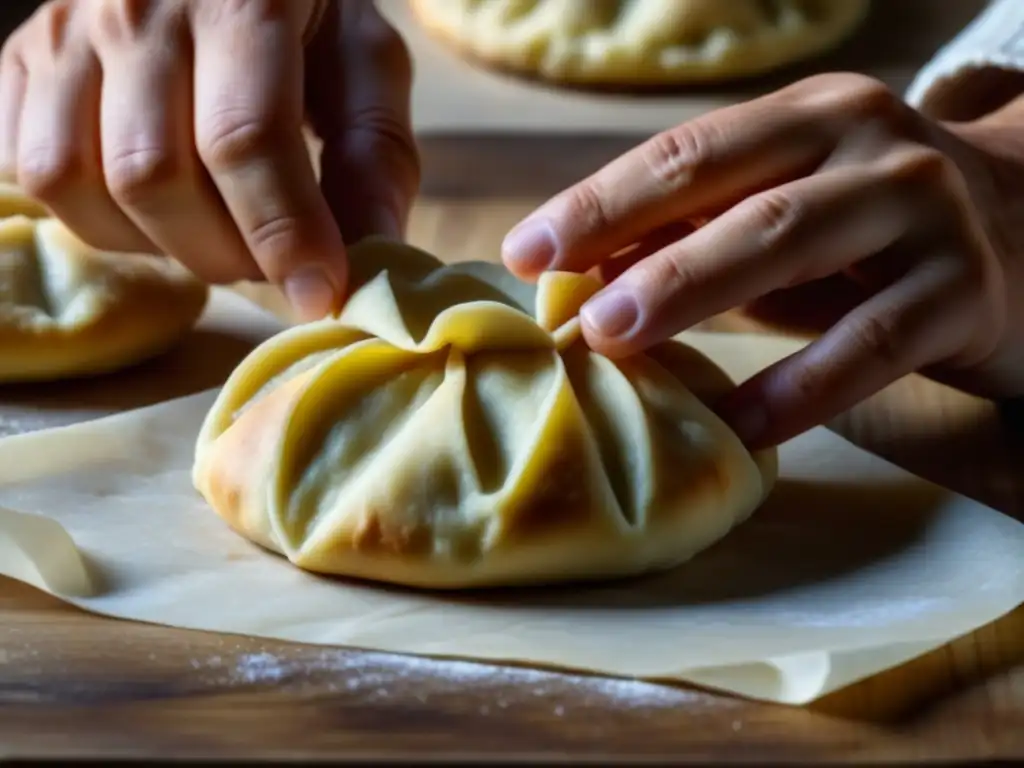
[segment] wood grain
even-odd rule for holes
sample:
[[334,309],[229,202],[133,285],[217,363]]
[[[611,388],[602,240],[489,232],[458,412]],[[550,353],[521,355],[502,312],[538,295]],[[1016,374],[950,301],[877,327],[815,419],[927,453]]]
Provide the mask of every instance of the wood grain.
[[[680,761],[750,760],[819,763],[843,760],[924,761],[1024,757],[1024,609],[913,662],[832,695],[805,709],[755,703],[683,688],[611,683],[583,677],[476,665],[468,668],[410,664],[396,657],[143,626],[84,614],[22,585],[0,581],[0,757],[137,757],[247,759],[446,760],[478,758],[635,762],[653,759]],[[913,376],[855,409],[832,425],[856,443],[1008,513],[1024,517],[1024,441],[1003,429],[991,405]],[[410,240],[454,260],[495,258],[503,234],[535,201],[432,201],[422,203],[413,216]],[[709,322],[709,328],[750,330],[749,322],[728,315]],[[273,290],[248,288],[270,307],[284,306]]]

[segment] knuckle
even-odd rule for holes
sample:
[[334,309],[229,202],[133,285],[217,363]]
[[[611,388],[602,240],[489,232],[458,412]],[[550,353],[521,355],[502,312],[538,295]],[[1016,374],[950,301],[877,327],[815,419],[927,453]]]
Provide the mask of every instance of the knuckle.
[[269,278],[278,279],[283,276],[286,261],[303,251],[304,242],[302,222],[294,215],[279,214],[268,216],[251,224],[247,232],[247,240],[256,259],[264,268]]
[[578,184],[568,192],[566,203],[567,213],[566,220],[582,222],[582,229],[589,231],[607,231],[612,225],[614,217],[609,208],[606,196],[596,178],[592,178]]
[[713,141],[708,127],[700,122],[689,122],[658,134],[648,141],[642,154],[645,163],[650,173],[658,183],[669,189],[676,189],[688,183],[698,168],[711,162]]
[[802,358],[798,364],[785,366],[773,374],[769,374],[771,380],[776,380],[776,387],[790,393],[790,397],[793,402],[806,403],[813,403],[820,399],[821,391],[827,379],[827,369],[815,361]]
[[838,75],[835,85],[838,96],[850,111],[858,114],[877,115],[888,113],[900,101],[885,83],[872,77],[860,74],[850,73]]
[[197,135],[197,146],[199,154],[209,169],[230,169],[246,164],[259,157],[271,154],[274,147],[278,145],[282,132],[271,120],[243,108],[221,109],[204,121]]
[[347,160],[359,164],[375,164],[398,170],[398,178],[402,180],[408,179],[413,192],[418,189],[422,173],[421,160],[409,127],[388,110],[367,110],[356,116],[355,121],[346,134],[344,144]]
[[92,33],[98,41],[105,43],[122,43],[138,38],[147,25],[154,8],[153,0],[98,0],[94,5],[94,12],[91,16]]
[[62,50],[68,34],[71,11],[71,3],[67,0],[50,0],[39,8],[29,21],[27,27],[31,29],[32,43],[26,46],[26,51],[39,56],[50,56]]
[[831,73],[811,77],[801,83],[800,91],[803,96],[831,114],[841,114],[850,119],[861,120],[889,119],[905,111],[904,104],[885,83],[875,78],[858,73]]
[[22,67],[22,42],[24,31],[19,29],[13,33],[5,40],[0,48],[0,67],[5,69],[9,68]]
[[147,148],[145,149],[123,150],[110,155],[105,164],[105,176],[108,189],[114,199],[123,204],[131,205],[140,203],[151,198],[155,192],[173,183],[180,174],[180,164],[171,153],[162,148]]
[[666,251],[663,258],[655,260],[649,260],[652,262],[651,273],[648,277],[652,285],[662,286],[666,295],[673,295],[690,286],[699,284],[701,278],[696,260],[686,258],[686,253],[681,247],[675,246]]
[[934,191],[947,191],[956,186],[961,179],[959,170],[953,161],[945,154],[937,149],[922,146],[897,153],[889,163],[890,176],[898,186],[911,192]]
[[74,151],[43,147],[29,149],[23,152],[18,159],[17,182],[30,196],[45,202],[56,199],[69,187],[77,183],[84,175],[84,168],[80,156]]
[[856,348],[868,351],[873,359],[888,369],[896,369],[901,367],[905,353],[901,338],[899,323],[894,315],[880,314],[864,314],[860,317],[850,318],[844,322],[844,328],[849,339]]
[[283,19],[297,19],[304,3],[293,0],[207,0],[194,3],[195,7],[193,13],[203,26],[213,26],[233,24],[242,16],[258,23],[269,21],[274,22]]
[[773,253],[784,251],[806,217],[805,206],[797,197],[782,189],[776,188],[750,197],[739,205],[742,217],[756,234],[757,241],[762,251]]

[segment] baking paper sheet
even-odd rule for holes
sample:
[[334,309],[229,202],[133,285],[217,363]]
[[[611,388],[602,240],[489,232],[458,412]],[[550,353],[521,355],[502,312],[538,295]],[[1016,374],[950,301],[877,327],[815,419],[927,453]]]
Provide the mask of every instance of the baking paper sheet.
[[[314,577],[240,539],[209,511],[189,484],[193,441],[215,393],[208,391],[131,412],[0,440],[0,571],[93,612],[165,625],[423,655],[498,660],[599,672],[607,675],[682,680],[767,700],[802,703],[921,654],[1004,614],[1024,600],[1024,524],[926,483],[854,447],[825,429],[817,429],[781,447],[781,481],[767,504],[725,540],[673,574],[602,586],[439,596]],[[796,349],[793,340],[695,333],[687,338],[739,378]],[[219,324],[251,337],[277,323],[237,296],[218,290],[204,327],[213,334]],[[100,412],[110,404],[78,408],[77,414]]]

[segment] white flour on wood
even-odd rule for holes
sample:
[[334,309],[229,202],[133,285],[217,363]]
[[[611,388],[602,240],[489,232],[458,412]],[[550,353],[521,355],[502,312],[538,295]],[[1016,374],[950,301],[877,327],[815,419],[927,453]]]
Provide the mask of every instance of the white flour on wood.
[[[468,690],[493,693],[493,705],[481,707],[481,715],[506,709],[527,697],[559,699],[569,696],[581,705],[638,709],[692,707],[707,698],[701,693],[642,681],[574,675],[515,667],[511,668],[456,660],[438,660],[407,656],[326,650],[299,658],[285,658],[269,652],[243,653],[230,662],[213,656],[204,663],[193,659],[192,667],[216,674],[219,682],[232,685],[298,685],[315,681],[333,691],[360,692],[376,700],[407,695],[412,683],[422,690],[414,696],[423,704],[430,698],[465,694]],[[553,715],[565,715],[565,705],[554,702]],[[715,707],[723,706],[721,700],[715,700]]]

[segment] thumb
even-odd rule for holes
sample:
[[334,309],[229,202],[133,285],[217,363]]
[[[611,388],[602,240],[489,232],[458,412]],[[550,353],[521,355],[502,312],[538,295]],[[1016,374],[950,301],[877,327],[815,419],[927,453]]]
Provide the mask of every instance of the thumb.
[[411,127],[410,102],[413,73],[410,56],[402,38],[378,12],[370,0],[332,2],[308,50],[307,102],[310,122],[322,142],[321,167],[321,188],[347,244],[373,234],[401,240],[420,181],[419,159]]

